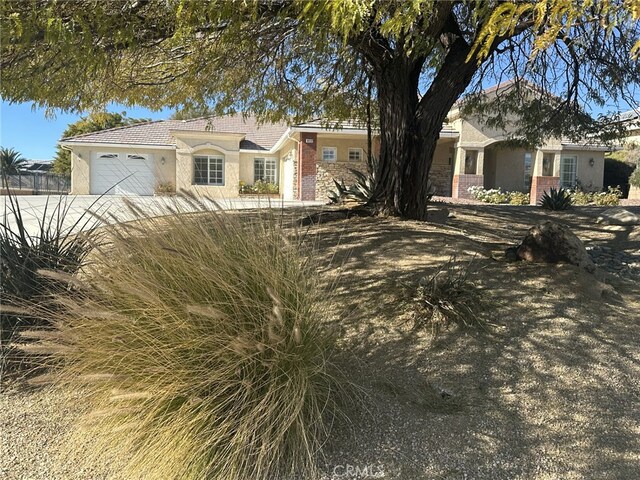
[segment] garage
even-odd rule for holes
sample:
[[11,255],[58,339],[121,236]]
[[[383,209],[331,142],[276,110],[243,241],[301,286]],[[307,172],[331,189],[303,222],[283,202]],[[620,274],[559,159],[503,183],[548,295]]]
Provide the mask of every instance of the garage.
[[154,195],[155,179],[153,160],[147,155],[116,153],[98,153],[92,161],[91,168],[91,185],[90,190],[91,194],[124,195]]

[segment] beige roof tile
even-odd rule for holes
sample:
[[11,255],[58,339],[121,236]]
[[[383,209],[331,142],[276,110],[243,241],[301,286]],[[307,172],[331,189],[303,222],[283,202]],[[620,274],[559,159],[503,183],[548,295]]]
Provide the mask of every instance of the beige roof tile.
[[190,120],[174,120],[154,121],[99,131],[62,139],[65,143],[72,144],[92,143],[145,145],[154,146],[167,146],[176,145],[176,140],[169,131],[193,131],[235,133],[242,133],[246,136],[240,143],[240,149],[269,150],[281,137],[287,129],[287,125],[283,123],[267,123],[259,124],[255,117],[251,116],[244,117],[240,114],[223,116],[198,118]]

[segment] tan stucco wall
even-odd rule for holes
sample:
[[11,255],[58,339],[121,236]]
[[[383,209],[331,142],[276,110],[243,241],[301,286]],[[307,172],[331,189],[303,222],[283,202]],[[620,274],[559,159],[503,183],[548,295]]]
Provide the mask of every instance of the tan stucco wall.
[[505,191],[528,191],[528,188],[525,188],[524,169],[524,161],[526,152],[532,153],[532,168],[535,150],[528,150],[521,148],[516,149],[498,148],[494,148],[493,152],[496,163],[495,176],[495,186],[501,188]]
[[[91,177],[90,172],[91,161],[99,154],[105,153],[132,154],[147,155],[153,160],[156,188],[159,184],[171,182],[175,187],[176,179],[176,155],[174,150],[164,149],[143,148],[101,147],[89,146],[91,147],[73,146],[72,151],[71,176],[71,194],[85,195],[90,194]],[[161,161],[164,157],[164,163]]]
[[351,163],[357,166],[357,162],[349,162],[348,157],[348,148],[361,148],[363,151],[363,158],[366,158],[367,154],[367,141],[366,136],[349,136],[333,137],[319,133],[318,138],[317,154],[318,156],[318,164],[327,163],[322,161],[322,151],[323,147],[337,147],[337,162],[347,164]]
[[[577,168],[576,177],[585,190],[600,191],[603,187],[604,163],[604,152],[590,151],[563,150],[560,157],[569,156],[577,156]],[[589,159],[594,158],[594,166],[589,166]]]
[[[234,198],[238,197],[239,175],[239,139],[209,136],[202,136],[176,135],[177,142],[176,159],[176,186],[178,191],[189,192],[199,196],[214,198]],[[220,155],[224,157],[224,186],[194,185],[194,166],[193,157],[198,155]]]
[[91,148],[74,147],[71,152],[71,194],[82,195],[88,195],[90,192],[90,166]]

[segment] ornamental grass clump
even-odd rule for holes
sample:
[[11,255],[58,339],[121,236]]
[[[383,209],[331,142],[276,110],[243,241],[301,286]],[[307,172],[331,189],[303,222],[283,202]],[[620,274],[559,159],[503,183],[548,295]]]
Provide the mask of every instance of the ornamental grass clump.
[[31,337],[41,341],[33,347],[49,355],[53,382],[62,388],[84,392],[82,402],[88,410],[75,432],[73,445],[88,445],[87,462],[122,462],[122,477],[134,479],[282,479],[297,475],[304,479],[314,476],[313,459],[327,435],[327,421],[332,418],[339,383],[331,363],[333,337],[323,328],[321,298],[313,264],[296,239],[289,238],[273,220],[241,220],[241,216],[211,212],[151,219],[111,229],[112,243],[86,272],[81,298],[59,298],[67,313],[56,320],[54,330],[31,332]]

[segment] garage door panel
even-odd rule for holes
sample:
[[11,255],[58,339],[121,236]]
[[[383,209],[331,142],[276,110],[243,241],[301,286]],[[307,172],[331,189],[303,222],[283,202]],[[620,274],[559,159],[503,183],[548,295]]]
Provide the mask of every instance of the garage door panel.
[[99,154],[92,162],[91,177],[91,194],[137,195],[153,195],[155,180],[153,169],[153,160],[136,155]]

